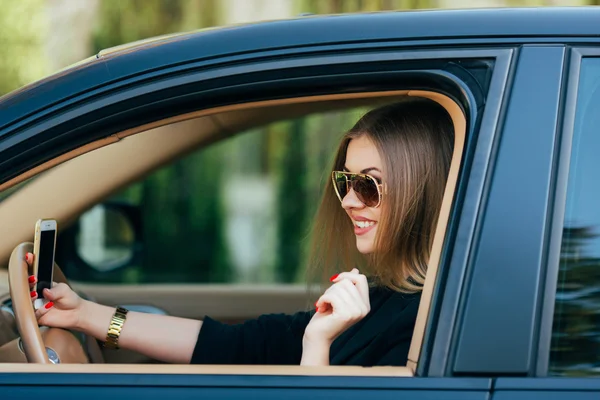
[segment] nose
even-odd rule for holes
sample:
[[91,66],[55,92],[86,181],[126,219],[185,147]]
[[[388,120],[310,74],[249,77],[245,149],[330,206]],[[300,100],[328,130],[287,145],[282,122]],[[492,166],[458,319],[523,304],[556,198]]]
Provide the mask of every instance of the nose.
[[348,193],[346,195],[342,200],[342,207],[346,210],[359,208],[364,208],[365,206],[358,198],[354,190],[350,189]]

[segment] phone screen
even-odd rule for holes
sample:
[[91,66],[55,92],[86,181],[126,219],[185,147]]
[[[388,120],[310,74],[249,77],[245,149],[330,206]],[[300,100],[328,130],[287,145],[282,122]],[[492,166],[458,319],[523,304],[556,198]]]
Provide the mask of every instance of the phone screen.
[[54,261],[54,247],[56,230],[50,230],[44,231],[43,229],[40,233],[40,245],[38,257],[38,271],[37,280],[38,278],[37,288],[38,298],[43,298],[43,288],[51,288],[52,282],[52,277]]

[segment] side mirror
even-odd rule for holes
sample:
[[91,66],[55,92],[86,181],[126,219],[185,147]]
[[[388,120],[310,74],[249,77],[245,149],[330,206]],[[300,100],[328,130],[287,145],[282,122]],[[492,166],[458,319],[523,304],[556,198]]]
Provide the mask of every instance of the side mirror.
[[68,277],[74,280],[91,281],[98,280],[104,282],[121,281],[123,270],[127,267],[141,265],[143,241],[142,236],[142,221],[141,212],[138,207],[123,203],[108,202],[98,205],[87,211],[73,224],[64,230],[59,232],[56,251],[56,260]]

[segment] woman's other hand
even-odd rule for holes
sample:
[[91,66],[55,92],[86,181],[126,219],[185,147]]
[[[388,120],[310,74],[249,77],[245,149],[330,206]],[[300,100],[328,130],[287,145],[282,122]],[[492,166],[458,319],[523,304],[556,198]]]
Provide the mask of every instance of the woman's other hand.
[[316,303],[317,311],[306,328],[303,340],[303,353],[301,365],[329,365],[329,348],[331,344],[338,336],[367,315],[370,311],[369,290],[367,279],[356,268],[350,272],[342,273],[332,278],[333,285],[322,295]]
[[[54,283],[52,289],[44,289],[43,295],[47,302],[35,311],[36,317],[40,325],[70,329],[76,329],[80,321],[80,316],[83,312],[84,302],[68,285],[61,283]],[[36,276],[29,276],[30,293],[32,302],[36,300],[38,296],[34,289],[36,282]],[[27,253],[26,258],[28,265],[32,266],[34,257],[33,253]]]

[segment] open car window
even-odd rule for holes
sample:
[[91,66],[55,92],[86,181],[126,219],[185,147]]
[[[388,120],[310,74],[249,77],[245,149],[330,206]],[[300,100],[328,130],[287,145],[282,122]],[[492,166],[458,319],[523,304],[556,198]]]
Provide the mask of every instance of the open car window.
[[[350,127],[372,102],[367,100],[358,106],[332,112],[308,114],[308,118],[295,118],[253,128],[223,141],[206,146],[201,143],[211,143],[210,129],[227,122],[237,125],[249,116],[244,112],[222,112],[210,118],[219,118],[221,124],[217,125],[210,119],[188,120],[128,137],[72,160],[56,168],[54,179],[64,182],[66,177],[57,171],[70,170],[69,187],[76,181],[90,181],[89,173],[112,159],[113,175],[104,169],[101,179],[94,182],[94,189],[111,195],[97,204],[110,205],[100,212],[97,206],[82,208],[82,219],[66,226],[63,234],[72,238],[61,238],[61,243],[71,243],[73,252],[59,252],[57,260],[68,276],[80,281],[76,286],[100,301],[117,305],[128,299],[143,298],[146,291],[155,303],[157,299],[150,287],[126,285],[164,281],[186,285],[162,289],[171,300],[157,309],[173,315],[201,318],[201,315],[186,315],[183,309],[189,310],[202,290],[193,282],[227,282],[225,274],[238,267],[236,282],[302,282],[302,253],[307,222],[290,227],[271,220],[271,232],[263,228],[265,220],[280,212],[288,223],[300,217],[310,220],[311,206],[299,210],[297,201],[282,202],[290,208],[281,208],[271,199],[279,196],[305,202],[318,202],[326,168],[331,160],[331,154],[342,132]],[[165,261],[154,264],[135,264],[148,256],[136,258],[137,244],[131,250],[122,245],[134,236],[138,227],[128,228],[117,221],[110,221],[107,212],[113,205],[133,222],[143,214],[130,209],[152,206],[146,215],[158,217],[149,227],[167,229],[160,239],[174,247],[197,248],[200,244],[198,232],[177,237],[178,228],[185,227],[192,214],[201,218],[217,217],[229,205],[212,203],[216,199],[240,188],[247,192],[235,192],[232,197],[245,200],[237,209],[245,212],[217,228],[210,222],[206,241],[214,248],[213,260],[239,257],[240,265],[230,263],[223,273],[209,267],[204,270],[197,267],[211,264],[200,259],[194,264],[164,270]],[[455,147],[444,199],[432,252],[429,270],[413,341],[417,342],[409,355],[409,368],[394,373],[412,375],[418,358],[430,300],[432,293],[459,171],[466,130],[466,119],[460,107],[446,96],[429,92],[405,92],[394,94],[400,96],[427,97],[443,105],[451,116],[455,130]],[[257,230],[267,238],[278,230],[292,234],[279,243],[275,240],[272,252],[260,261],[235,248],[227,257],[223,257],[223,248],[209,241],[221,236],[227,238],[227,225],[236,228],[228,234],[245,233],[251,241]],[[145,150],[152,151],[164,150],[157,141],[159,137],[170,145],[182,138],[181,148],[171,150],[170,161],[157,169],[147,165],[138,167],[135,163],[143,163],[143,157],[132,158],[132,154]],[[290,293],[274,292],[270,302],[283,309],[273,310],[261,306],[261,312],[306,309],[306,289],[296,292],[303,303],[289,301]],[[134,179],[130,186],[109,188],[115,173],[126,175],[136,168],[145,179]],[[106,228],[99,237],[85,237],[86,223]],[[136,363],[136,358],[122,351],[114,362]],[[313,156],[293,157],[285,152],[300,147]],[[269,207],[257,207],[258,213],[250,218],[246,217],[254,200]],[[297,255],[293,263],[274,257],[278,252]],[[257,316],[228,314],[230,323]],[[252,291],[241,293],[246,302],[242,308],[251,308]],[[197,135],[195,145],[199,150],[190,153],[191,139],[190,131]],[[111,268],[110,258],[124,261],[125,266]],[[267,172],[276,165],[278,172],[269,177]],[[250,260],[258,266],[254,271],[247,266]],[[88,259],[82,258],[77,249],[86,251]],[[315,129],[315,122],[320,120],[324,127]],[[143,277],[143,273],[155,273],[154,278]],[[394,98],[383,96],[382,101],[393,102]],[[265,296],[265,291],[259,287],[255,293]],[[270,149],[272,153],[260,152],[260,147]],[[196,182],[192,185],[186,184],[185,177]],[[239,177],[224,177],[224,171]],[[209,296],[214,301],[214,294],[208,286]],[[157,242],[152,251],[161,251]],[[250,248],[261,242],[244,244]],[[151,187],[162,181],[166,186]],[[231,295],[236,294],[234,289],[226,291]],[[284,301],[273,301],[278,295]],[[144,153],[149,159],[157,156]],[[253,201],[248,193],[257,195]],[[201,257],[207,252],[197,251]],[[157,234],[151,230],[148,235]]]
[[136,284],[153,283],[175,283],[302,284],[305,280],[306,251],[310,226],[321,196],[324,180],[341,135],[353,125],[365,111],[366,106],[344,110],[312,114],[257,127],[199,148],[176,159],[116,193],[87,211],[74,224],[61,234],[57,256],[58,263],[70,279],[97,284],[108,283]]

